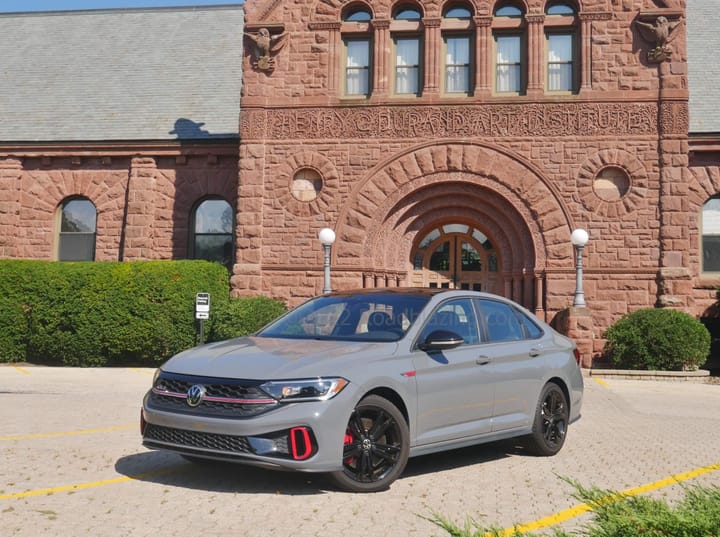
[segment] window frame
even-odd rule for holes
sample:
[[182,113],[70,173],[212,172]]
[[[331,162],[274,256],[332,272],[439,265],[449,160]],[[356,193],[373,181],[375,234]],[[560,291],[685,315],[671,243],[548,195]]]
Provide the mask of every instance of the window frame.
[[[493,56],[494,60],[493,81],[493,93],[500,95],[525,95],[527,86],[527,43],[525,32],[501,31],[493,32]],[[519,61],[512,63],[500,63],[498,56],[498,39],[511,37],[518,39],[519,45]],[[516,66],[519,72],[517,89],[506,90],[502,90],[497,86],[500,78],[498,71],[501,66]]]
[[[63,200],[58,206],[56,214],[57,222],[57,238],[56,259],[59,261],[95,261],[96,257],[97,241],[97,231],[98,211],[96,205],[88,198],[84,196],[72,196]],[[94,211],[93,231],[89,232],[85,231],[63,231],[63,225],[65,210],[69,204],[77,201],[83,201],[89,203],[92,207]],[[87,249],[92,252],[91,258],[72,256],[63,253],[63,246],[67,241],[62,239],[71,237],[75,238],[80,237],[91,237],[91,248]]]
[[[545,87],[547,93],[556,94],[577,94],[580,86],[580,44],[579,19],[577,10],[572,2],[552,1],[547,3],[545,10],[544,28],[545,40]],[[571,71],[571,89],[550,89],[550,66],[560,64],[560,62],[550,62],[550,36],[565,35],[571,37],[571,61],[561,63],[565,64],[569,63]],[[573,10],[573,14],[547,14],[547,10],[562,4]]]
[[[456,32],[444,32],[442,35],[442,64],[443,68],[442,87],[442,94],[448,97],[465,97],[473,95],[474,85],[475,59],[474,33],[468,32]],[[447,60],[448,54],[448,39],[466,39],[468,44],[468,59],[467,63],[461,64],[457,63],[449,64]],[[465,90],[460,91],[450,91],[448,88],[449,67],[465,67],[467,81]]]
[[[710,270],[706,269],[706,241],[706,237],[716,238],[718,243],[717,256],[720,259],[720,222],[718,226],[719,230],[717,233],[707,233],[705,228],[707,224],[704,215],[706,206],[714,201],[720,206],[720,192],[707,199],[700,208],[699,228],[700,266],[700,273],[709,277],[720,277],[720,261],[718,261],[718,270]],[[720,213],[720,207],[718,209],[718,213]]]
[[[421,96],[423,87],[423,75],[424,43],[421,34],[413,34],[398,33],[392,35],[393,45],[393,73],[392,82],[393,94],[402,97]],[[417,48],[417,64],[413,65],[410,64],[398,65],[399,52],[398,51],[398,41],[415,41]],[[401,92],[398,88],[399,73],[401,69],[414,69],[415,85],[415,91],[407,92]]]
[[[189,232],[188,243],[188,259],[201,259],[219,262],[219,261],[205,257],[198,257],[197,252],[197,237],[230,237],[230,257],[226,263],[221,263],[231,271],[235,258],[235,232],[236,218],[235,211],[231,203],[224,198],[219,196],[207,196],[198,200],[192,207],[189,217],[188,228]],[[229,207],[231,216],[230,229],[230,233],[210,232],[197,232],[197,216],[198,212],[205,202],[222,201]]]
[[[365,99],[371,97],[373,86],[373,40],[371,34],[356,33],[342,34],[343,50],[342,58],[343,66],[343,81],[342,88],[343,96],[347,98],[352,98]],[[349,55],[349,42],[360,43],[366,43],[368,60],[367,65],[358,67],[348,65]],[[365,71],[366,75],[365,79],[366,89],[366,93],[349,93],[349,83],[350,79],[348,75],[350,70]]]

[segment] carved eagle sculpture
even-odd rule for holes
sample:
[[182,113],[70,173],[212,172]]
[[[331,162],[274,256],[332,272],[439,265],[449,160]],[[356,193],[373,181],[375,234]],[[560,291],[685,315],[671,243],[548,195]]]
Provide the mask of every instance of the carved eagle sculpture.
[[638,29],[643,38],[650,43],[656,45],[648,53],[648,60],[653,63],[660,63],[670,59],[672,52],[668,44],[674,37],[673,33],[681,23],[681,21],[670,22],[665,16],[659,16],[656,20],[654,25],[649,23],[638,21],[635,22]]
[[255,56],[253,66],[262,71],[270,71],[274,70],[275,62],[272,55],[282,49],[286,42],[287,33],[272,36],[267,28],[261,28],[256,34],[246,33],[244,35],[255,43]]

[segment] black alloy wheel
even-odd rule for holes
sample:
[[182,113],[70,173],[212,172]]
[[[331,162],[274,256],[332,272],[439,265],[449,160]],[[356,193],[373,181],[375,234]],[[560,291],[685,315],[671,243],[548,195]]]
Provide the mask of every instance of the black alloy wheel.
[[532,433],[528,439],[528,447],[534,454],[542,456],[552,456],[559,452],[565,442],[569,418],[569,409],[566,396],[562,389],[556,383],[548,383],[543,387],[536,410]]
[[332,481],[341,489],[353,492],[374,492],[386,489],[403,471],[407,463],[409,451],[409,434],[407,422],[402,414],[391,402],[377,395],[370,395],[361,400],[353,411],[348,423],[343,442],[343,469],[329,474]]

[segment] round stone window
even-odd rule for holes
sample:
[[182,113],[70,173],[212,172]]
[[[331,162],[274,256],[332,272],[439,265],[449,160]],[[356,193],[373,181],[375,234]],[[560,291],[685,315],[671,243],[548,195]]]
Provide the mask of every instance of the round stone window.
[[597,174],[593,183],[593,189],[596,195],[601,199],[609,202],[618,201],[626,195],[630,188],[630,180],[626,171],[619,167],[611,166],[603,169]]
[[292,180],[291,189],[292,196],[299,201],[304,202],[310,202],[318,198],[323,186],[323,181],[320,175],[316,170],[309,168],[302,168],[296,172]]

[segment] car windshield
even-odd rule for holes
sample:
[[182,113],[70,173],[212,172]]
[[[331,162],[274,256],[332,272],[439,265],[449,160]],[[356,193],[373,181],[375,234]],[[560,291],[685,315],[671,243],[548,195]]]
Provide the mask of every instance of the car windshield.
[[430,296],[386,293],[365,294],[355,294],[322,296],[311,300],[293,310],[256,334],[261,337],[385,342],[398,340],[403,337],[429,300]]

